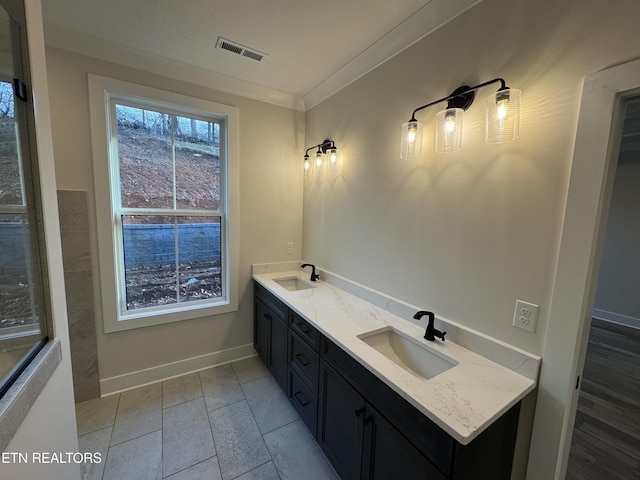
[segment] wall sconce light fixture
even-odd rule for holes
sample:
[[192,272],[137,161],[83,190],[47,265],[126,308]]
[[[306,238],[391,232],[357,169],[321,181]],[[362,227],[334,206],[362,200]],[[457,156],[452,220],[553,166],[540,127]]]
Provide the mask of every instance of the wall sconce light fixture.
[[519,129],[521,91],[507,87],[504,79],[497,78],[472,87],[462,86],[456,89],[448,96],[426,104],[415,109],[409,121],[402,125],[400,159],[407,159],[420,158],[422,150],[423,124],[416,120],[415,116],[417,112],[435,104],[446,101],[447,108],[439,112],[436,117],[436,152],[440,153],[457,151],[461,148],[462,136],[463,112],[469,108],[474,100],[476,90],[494,83],[500,82],[501,86],[496,92],[487,98],[486,123],[485,139],[487,143],[500,143],[512,140],[518,137]]
[[[327,168],[333,173],[338,173],[339,165],[338,150],[333,140],[326,139],[321,143],[308,148],[305,153],[304,158],[304,174],[305,178],[311,175],[320,175],[324,170],[325,166],[324,155],[327,154],[329,155]],[[314,155],[313,164],[310,159],[309,150],[317,149]]]

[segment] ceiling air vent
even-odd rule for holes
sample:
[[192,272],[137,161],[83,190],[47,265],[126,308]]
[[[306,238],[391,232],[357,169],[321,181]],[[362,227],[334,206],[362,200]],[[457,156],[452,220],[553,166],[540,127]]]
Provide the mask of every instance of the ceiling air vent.
[[219,37],[216,44],[216,48],[220,48],[228,51],[259,62],[266,60],[268,56],[267,54],[258,51],[244,46],[235,42]]

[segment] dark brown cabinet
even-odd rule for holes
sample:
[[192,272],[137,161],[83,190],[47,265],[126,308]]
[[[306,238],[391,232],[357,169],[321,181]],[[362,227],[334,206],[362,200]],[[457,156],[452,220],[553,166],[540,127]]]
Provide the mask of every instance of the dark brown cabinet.
[[391,478],[431,480],[475,480],[479,479],[506,480],[510,478],[520,404],[515,405],[468,445],[460,444],[352,357],[256,282],[255,287],[254,344],[257,352],[270,370],[342,479],[386,480]]

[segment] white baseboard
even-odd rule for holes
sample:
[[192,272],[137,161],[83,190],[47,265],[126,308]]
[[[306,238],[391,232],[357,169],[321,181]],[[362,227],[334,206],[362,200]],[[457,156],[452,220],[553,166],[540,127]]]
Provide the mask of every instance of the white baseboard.
[[100,380],[100,391],[102,397],[161,381],[208,368],[236,361],[256,355],[253,344],[248,344],[233,348],[186,359],[146,369],[136,371]]
[[602,320],[622,325],[628,326],[633,328],[640,329],[640,318],[631,317],[607,311],[594,308],[592,314],[593,317]]

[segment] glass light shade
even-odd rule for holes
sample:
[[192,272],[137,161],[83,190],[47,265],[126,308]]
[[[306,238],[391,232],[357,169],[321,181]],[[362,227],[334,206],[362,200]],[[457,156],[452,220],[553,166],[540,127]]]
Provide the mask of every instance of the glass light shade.
[[329,158],[328,165],[329,169],[332,174],[339,174],[341,169],[341,164],[337,149],[333,148],[328,150]]
[[458,108],[449,108],[439,112],[436,117],[436,152],[441,153],[453,152],[457,151],[461,148],[462,138],[463,116],[464,109]]
[[304,165],[304,178],[307,178],[310,174],[311,167],[311,163],[308,156],[305,156]]
[[318,151],[315,156],[315,158],[313,172],[314,175],[320,175],[322,171],[323,165],[323,155],[321,151]]
[[517,138],[519,134],[521,91],[517,89],[506,89],[495,92],[487,98],[486,121],[486,143],[500,143],[513,140]]
[[410,121],[402,125],[401,140],[401,146],[400,159],[407,160],[420,159],[422,154],[422,148],[423,126],[419,121]]

